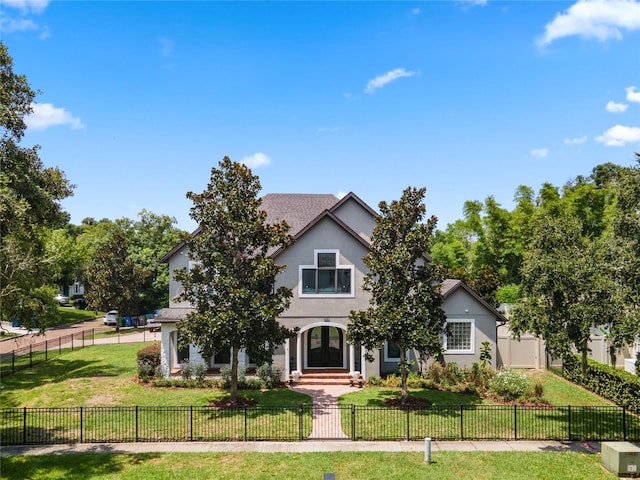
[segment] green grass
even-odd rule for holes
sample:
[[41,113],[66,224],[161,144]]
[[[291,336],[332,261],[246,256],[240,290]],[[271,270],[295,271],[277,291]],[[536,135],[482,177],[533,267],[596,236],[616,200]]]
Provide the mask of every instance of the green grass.
[[489,480],[500,479],[521,480],[614,480],[616,476],[605,471],[600,465],[600,455],[570,452],[433,452],[431,464],[425,465],[423,453],[355,452],[323,452],[286,454],[242,453],[109,454],[101,453],[52,456],[29,456],[3,457],[0,479],[19,480],[37,478],[43,480],[108,480],[123,479],[127,480],[202,479],[275,479],[298,480],[321,479],[326,472],[333,472],[339,480],[380,480],[430,479],[447,480],[460,479]]
[[553,405],[570,405],[593,406],[605,406],[612,405],[612,403],[601,397],[589,391],[566,380],[552,371],[538,371],[532,374],[532,376],[541,378],[544,386],[544,397]]
[[100,316],[104,316],[104,312],[97,312],[89,310],[85,310],[77,309],[70,307],[58,307],[58,311],[60,315],[60,324],[66,324],[75,323],[81,321],[91,320]]

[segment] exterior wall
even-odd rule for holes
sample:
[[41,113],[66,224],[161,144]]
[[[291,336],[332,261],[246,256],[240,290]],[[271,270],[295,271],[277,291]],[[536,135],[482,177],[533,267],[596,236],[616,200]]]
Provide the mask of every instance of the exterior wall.
[[[277,286],[283,285],[292,289],[293,294],[290,307],[281,317],[282,324],[290,328],[303,326],[318,318],[325,319],[345,324],[350,311],[367,308],[370,295],[361,289],[366,268],[362,259],[367,252],[366,248],[329,218],[325,218],[311,230],[304,235],[292,246],[288,248],[276,258],[276,263],[287,265],[287,269],[277,277]],[[354,275],[353,284],[354,296],[349,298],[325,296],[316,298],[300,298],[300,280],[299,265],[314,265],[314,249],[339,249],[340,253],[339,261],[341,265],[354,265]]]
[[491,346],[491,366],[495,368],[496,364],[497,354],[496,344],[497,338],[497,320],[495,315],[465,291],[461,288],[455,291],[444,300],[443,307],[448,319],[455,320],[475,320],[475,339],[473,352],[468,354],[449,354],[445,353],[444,357],[446,362],[454,362],[463,367],[471,367],[473,363],[479,362],[482,343],[486,341],[490,342]]
[[189,302],[179,302],[175,301],[175,297],[182,291],[182,287],[180,283],[176,281],[174,271],[184,268],[189,268],[188,246],[184,246],[180,251],[175,253],[169,260],[169,308],[180,307],[189,307]]
[[375,224],[375,218],[359,204],[355,200],[347,201],[334,211],[335,215],[357,233],[363,235],[367,238],[370,238]]

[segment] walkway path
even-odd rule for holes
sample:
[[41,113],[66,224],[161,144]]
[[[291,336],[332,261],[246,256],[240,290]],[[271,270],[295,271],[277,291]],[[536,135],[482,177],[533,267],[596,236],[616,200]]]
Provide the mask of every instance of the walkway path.
[[292,390],[312,396],[313,402],[313,416],[312,431],[309,437],[310,440],[325,439],[349,439],[349,436],[342,430],[340,411],[337,400],[339,396],[354,391],[358,391],[357,387],[334,385],[306,385],[303,387],[293,387]]

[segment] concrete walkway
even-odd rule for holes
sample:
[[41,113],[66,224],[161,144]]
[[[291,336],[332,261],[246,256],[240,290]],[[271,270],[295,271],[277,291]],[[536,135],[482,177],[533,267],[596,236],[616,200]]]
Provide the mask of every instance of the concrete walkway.
[[312,431],[309,437],[310,440],[327,439],[343,439],[348,440],[348,436],[343,430],[341,424],[341,416],[337,401],[338,397],[346,393],[359,390],[357,387],[334,385],[309,385],[290,388],[297,392],[309,395],[313,398],[313,416]]
[[[199,453],[222,452],[292,453],[319,452],[425,452],[425,441],[368,442],[360,441],[304,441],[302,442],[184,442],[134,443],[76,444],[46,445],[42,446],[10,446],[0,447],[0,456],[31,455],[55,455],[89,453],[117,453],[126,454],[186,452]],[[573,451],[591,453],[600,453],[600,444],[596,442],[518,441],[432,441],[431,452],[448,451],[545,451],[562,452]]]

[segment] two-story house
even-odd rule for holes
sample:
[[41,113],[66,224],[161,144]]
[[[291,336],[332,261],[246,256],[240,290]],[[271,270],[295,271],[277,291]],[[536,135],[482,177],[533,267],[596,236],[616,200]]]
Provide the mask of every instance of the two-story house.
[[[364,352],[347,342],[346,335],[350,311],[368,308],[370,295],[361,288],[367,269],[363,261],[370,248],[370,237],[376,221],[376,212],[352,192],[341,199],[329,194],[269,194],[263,197],[261,206],[267,213],[267,222],[272,223],[286,220],[296,241],[292,246],[270,252],[278,264],[286,265],[286,269],[277,279],[277,283],[291,288],[293,293],[290,308],[280,316],[279,321],[289,328],[299,327],[297,336],[289,339],[276,351],[273,365],[281,370],[285,379],[293,372],[303,373],[321,370],[360,372],[364,378],[397,369],[400,351],[392,344],[386,344],[379,352],[373,352],[374,362],[365,361]],[[478,361],[482,342],[489,341],[492,348],[492,363],[495,368],[497,325],[506,321],[504,317],[459,280],[445,280],[440,288],[444,299],[443,307],[452,331],[443,341],[446,359],[466,367]],[[222,352],[209,359],[203,359],[195,348],[180,350],[176,324],[191,310],[188,304],[175,302],[175,297],[180,293],[181,285],[174,280],[173,270],[191,267],[186,244],[179,244],[160,260],[170,265],[170,307],[160,311],[156,319],[161,325],[163,371],[167,374],[174,373],[185,358],[195,361],[205,361],[210,368],[218,368],[229,363],[230,352]],[[241,353],[239,362],[251,368],[251,359]]]

